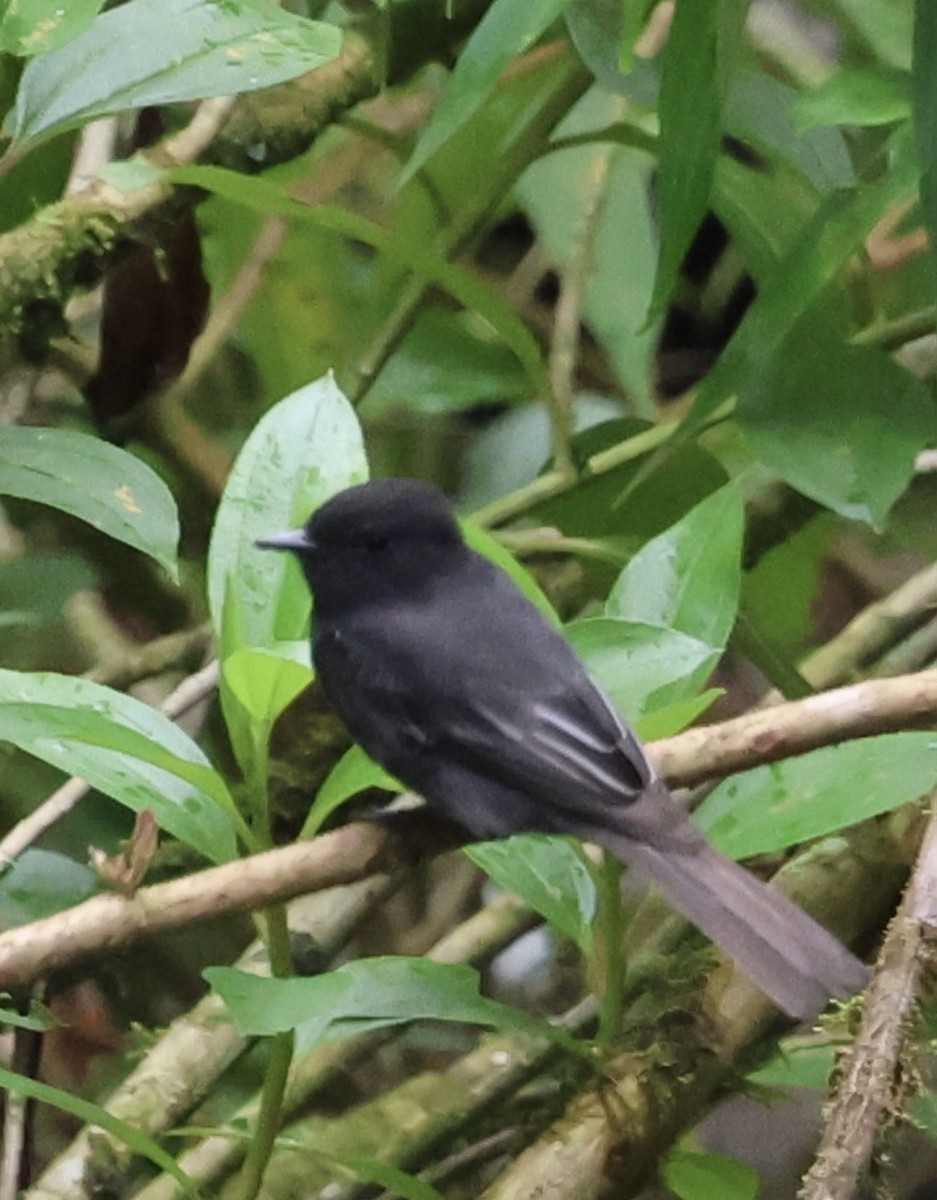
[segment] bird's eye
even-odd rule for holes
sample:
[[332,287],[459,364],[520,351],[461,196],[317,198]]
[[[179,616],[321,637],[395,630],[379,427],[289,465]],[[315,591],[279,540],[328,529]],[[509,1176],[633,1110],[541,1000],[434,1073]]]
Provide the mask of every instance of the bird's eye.
[[388,538],[385,534],[377,533],[368,535],[366,542],[367,549],[371,551],[378,552],[385,550],[388,544]]

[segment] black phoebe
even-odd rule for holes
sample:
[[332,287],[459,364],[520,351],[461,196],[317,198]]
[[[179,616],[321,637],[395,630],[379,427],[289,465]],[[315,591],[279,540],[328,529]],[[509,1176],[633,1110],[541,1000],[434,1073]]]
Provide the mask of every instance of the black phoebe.
[[296,553],[315,599],[312,654],[319,681],[354,738],[384,767],[480,840],[531,831],[570,834],[598,843],[646,874],[678,909],[727,952],[780,1007],[793,1017],[814,1017],[831,996],[848,996],[866,984],[867,968],[804,911],[711,847],[690,818],[658,780],[634,734],[621,722],[560,633],[552,629],[502,570],[466,546],[448,501],[438,490],[417,480],[378,480],[341,492],[316,511],[304,529],[263,539],[258,545]]

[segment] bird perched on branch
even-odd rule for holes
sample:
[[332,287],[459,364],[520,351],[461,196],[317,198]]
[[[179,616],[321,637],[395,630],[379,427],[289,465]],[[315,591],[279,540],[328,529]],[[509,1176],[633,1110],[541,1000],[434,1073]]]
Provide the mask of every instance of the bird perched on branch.
[[262,539],[258,545],[295,553],[315,599],[312,651],[317,675],[328,697],[353,736],[375,760],[479,840],[533,831],[574,835],[597,843],[650,878],[673,905],[732,957],[779,1007],[793,1017],[814,1017],[831,996],[844,997],[864,986],[868,971],[843,945],[795,904],[714,849],[656,776],[639,742],[590,678],[562,635],[550,626],[504,572],[466,545],[449,503],[437,489],[416,480],[375,481],[340,492],[316,511],[303,529]]

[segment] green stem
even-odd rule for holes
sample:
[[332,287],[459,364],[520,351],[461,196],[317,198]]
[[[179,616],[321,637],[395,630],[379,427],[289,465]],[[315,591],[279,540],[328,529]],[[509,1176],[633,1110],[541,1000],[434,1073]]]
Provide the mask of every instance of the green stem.
[[547,471],[516,490],[501,497],[480,509],[471,516],[474,521],[482,526],[496,526],[520,516],[543,501],[561,494],[586,478],[603,474],[654,449],[671,438],[678,427],[677,423],[667,422],[652,427],[609,448],[594,455],[586,461],[585,467],[572,479],[564,472],[557,470]]
[[604,852],[598,876],[599,898],[599,928],[604,972],[604,985],[601,1000],[597,1041],[605,1049],[613,1047],[620,1038],[622,1023],[622,1009],[626,962],[624,942],[624,918],[621,891],[622,864],[610,852]]
[[870,345],[892,350],[918,338],[934,333],[937,322],[937,306],[930,305],[921,309],[910,312],[889,320],[885,319],[876,320],[871,324],[854,335],[851,340],[852,344],[861,346]]
[[[285,1094],[294,1048],[294,1031],[288,1030],[275,1035],[271,1040],[269,1057],[266,1066],[258,1115],[251,1143],[246,1155],[235,1192],[237,1200],[256,1200],[280,1128]],[[266,940],[272,975],[282,978],[292,974],[293,966],[285,906],[279,905],[266,910]]]

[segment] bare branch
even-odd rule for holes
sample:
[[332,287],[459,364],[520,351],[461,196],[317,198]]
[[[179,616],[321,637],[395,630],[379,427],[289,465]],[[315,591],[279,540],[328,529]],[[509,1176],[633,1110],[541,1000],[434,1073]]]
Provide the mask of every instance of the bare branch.
[[801,1200],[853,1200],[883,1125],[900,1113],[909,1087],[901,1067],[901,1053],[906,1052],[916,1004],[920,1001],[922,977],[937,944],[937,798],[934,798],[922,848],[900,907],[888,929],[879,958],[877,970],[867,994],[865,1012],[861,1027],[841,1066],[841,1078],[829,1114],[819,1151],[800,1192]]

